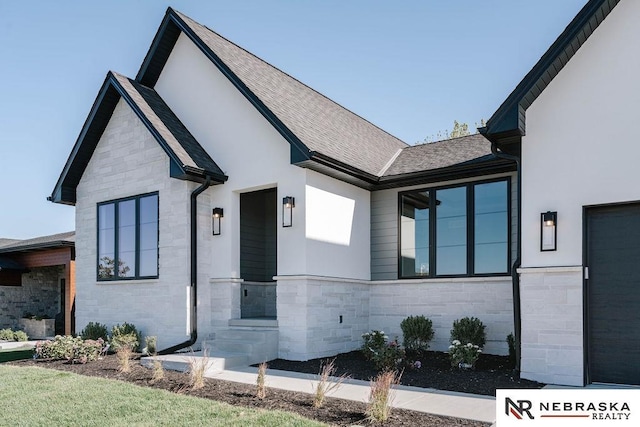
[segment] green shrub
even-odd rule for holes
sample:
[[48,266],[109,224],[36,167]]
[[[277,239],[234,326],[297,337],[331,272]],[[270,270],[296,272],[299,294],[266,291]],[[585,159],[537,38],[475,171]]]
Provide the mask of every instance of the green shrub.
[[116,351],[123,346],[129,346],[132,350],[137,351],[140,343],[141,343],[141,335],[133,324],[125,322],[121,325],[114,325],[111,332],[111,339],[110,343],[112,348]]
[[515,368],[516,364],[516,351],[515,336],[511,332],[507,337],[506,341],[508,345],[509,355],[509,362],[511,366]]
[[10,329],[1,329],[0,332],[0,340],[5,341],[14,341],[14,332]]
[[403,334],[403,345],[407,351],[424,351],[428,350],[430,341],[433,339],[434,334],[432,321],[424,316],[420,315],[421,316],[410,316],[404,319],[401,323],[401,327]]
[[47,359],[66,360],[72,363],[86,363],[97,359],[104,347],[104,342],[102,339],[94,340],[83,340],[79,337],[65,336],[57,335],[53,341],[49,340],[37,342],[34,351],[34,358],[39,359]]
[[14,331],[8,328],[0,330],[0,341],[18,341],[20,342],[29,340],[27,334],[23,331]]
[[157,350],[157,337],[155,336],[146,336],[145,339],[146,349],[146,353],[150,355],[152,355],[156,354]]
[[471,343],[471,342],[464,344],[457,340],[453,340],[452,344],[449,347],[449,352],[452,366],[463,368],[465,365],[474,366],[482,351],[479,346]]
[[28,340],[28,338],[27,334],[23,331],[15,331],[14,334],[14,340],[19,342],[23,342]]
[[84,339],[96,340],[100,338],[107,342],[108,338],[108,331],[107,326],[98,322],[89,322],[81,332],[80,337]]
[[478,318],[472,317],[466,317],[454,321],[450,340],[452,344],[454,340],[457,340],[464,344],[470,343],[476,345],[480,348],[483,348],[486,342],[486,337],[485,326]]
[[373,362],[377,370],[384,371],[394,370],[404,361],[405,355],[405,351],[398,343],[397,339],[387,343],[387,337],[383,331],[374,330],[370,333],[366,333],[362,335],[363,341],[363,345],[361,349],[365,358]]

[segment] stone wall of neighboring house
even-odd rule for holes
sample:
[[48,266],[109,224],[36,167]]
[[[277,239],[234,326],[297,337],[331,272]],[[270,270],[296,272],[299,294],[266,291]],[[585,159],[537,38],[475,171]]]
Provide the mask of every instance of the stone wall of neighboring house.
[[22,275],[22,286],[0,286],[0,328],[19,329],[18,320],[28,313],[36,315],[45,315],[53,319],[60,310],[60,297],[59,280],[64,274],[64,266],[55,266],[34,268],[29,272]]

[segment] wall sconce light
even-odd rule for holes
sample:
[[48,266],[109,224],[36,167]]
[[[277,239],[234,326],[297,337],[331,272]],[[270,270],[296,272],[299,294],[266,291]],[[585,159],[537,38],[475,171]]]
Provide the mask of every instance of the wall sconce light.
[[282,213],[283,223],[283,227],[291,227],[292,225],[293,208],[295,207],[295,198],[290,196],[283,197],[283,209]]
[[223,209],[218,207],[217,207],[213,209],[212,214],[212,223],[213,235],[220,235],[221,233],[221,219],[224,215],[223,214]]
[[541,214],[541,251],[555,251],[557,248],[557,212],[546,211],[548,212]]

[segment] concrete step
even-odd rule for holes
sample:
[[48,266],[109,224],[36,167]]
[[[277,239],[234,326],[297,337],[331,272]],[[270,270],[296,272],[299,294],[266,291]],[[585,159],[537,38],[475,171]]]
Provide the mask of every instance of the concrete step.
[[274,359],[278,357],[278,343],[279,333],[277,329],[261,329],[229,328],[231,329],[217,331],[213,340],[203,341],[203,347],[209,350],[210,354],[214,355],[221,352],[227,353],[244,354],[247,358],[248,364],[253,364]]
[[250,364],[246,355],[237,353],[219,352],[206,356],[200,351],[192,353],[181,353],[166,355],[152,357],[152,356],[141,358],[141,364],[149,368],[153,366],[154,359],[160,360],[165,369],[183,372],[186,372],[190,370],[191,363],[205,363],[207,366],[205,371],[206,375],[210,375],[219,373],[226,369],[232,368],[238,366],[246,366]]

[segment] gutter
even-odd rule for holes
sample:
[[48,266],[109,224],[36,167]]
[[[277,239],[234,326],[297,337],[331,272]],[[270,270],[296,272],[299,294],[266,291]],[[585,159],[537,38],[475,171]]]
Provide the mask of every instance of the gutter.
[[191,305],[190,318],[191,332],[188,340],[158,352],[159,355],[164,355],[174,353],[180,350],[194,345],[197,340],[197,257],[197,197],[211,185],[211,176],[207,175],[204,183],[192,191],[190,199],[190,272]]
[[521,365],[521,307],[520,286],[519,275],[517,271],[521,264],[521,209],[521,190],[522,186],[521,171],[521,161],[520,157],[508,154],[498,150],[497,143],[493,141],[491,143],[491,151],[496,157],[513,161],[516,163],[517,181],[517,248],[516,259],[513,264],[511,273],[512,279],[514,322],[515,349],[516,363],[515,370],[519,373]]

